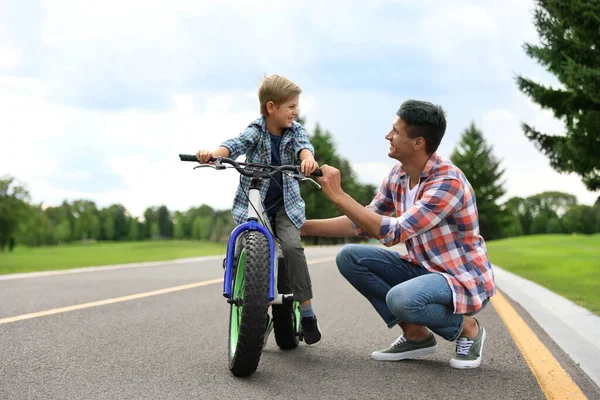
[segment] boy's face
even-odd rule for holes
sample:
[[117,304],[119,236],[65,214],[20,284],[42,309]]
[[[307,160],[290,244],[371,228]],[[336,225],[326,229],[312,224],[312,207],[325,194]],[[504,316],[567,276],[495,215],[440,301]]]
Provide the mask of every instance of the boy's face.
[[276,105],[271,102],[268,103],[267,108],[269,112],[269,117],[281,128],[290,128],[294,119],[298,115],[299,95],[297,95],[290,98],[285,102],[279,105]]

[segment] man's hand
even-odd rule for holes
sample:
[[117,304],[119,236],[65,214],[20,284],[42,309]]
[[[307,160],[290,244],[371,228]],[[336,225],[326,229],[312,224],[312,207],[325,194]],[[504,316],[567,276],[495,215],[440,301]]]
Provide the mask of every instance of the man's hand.
[[319,168],[321,169],[323,176],[317,179],[320,184],[321,184],[323,192],[327,198],[335,203],[337,199],[338,199],[345,194],[341,186],[341,174],[339,170],[326,164],[325,164]]
[[198,160],[201,164],[208,163],[211,157],[213,157],[213,155],[211,151],[203,150],[198,150],[196,154],[196,156]]
[[310,158],[305,158],[301,163],[301,170],[304,175],[308,177],[309,176],[320,166],[318,164],[314,159]]

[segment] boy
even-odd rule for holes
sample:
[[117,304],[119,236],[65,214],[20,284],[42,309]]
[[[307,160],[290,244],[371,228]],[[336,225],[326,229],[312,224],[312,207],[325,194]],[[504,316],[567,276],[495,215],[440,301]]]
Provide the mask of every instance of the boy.
[[[211,157],[223,156],[234,159],[246,153],[246,161],[269,164],[276,166],[293,164],[296,157],[301,161],[301,170],[307,177],[319,167],[314,158],[314,150],[303,127],[294,120],[298,113],[298,106],[301,90],[296,84],[281,76],[274,75],[264,78],[258,91],[261,116],[250,124],[238,137],[224,141],[219,148],[213,151],[199,150],[196,155],[200,163],[208,163]],[[260,192],[269,218],[275,221],[275,226],[286,265],[289,269],[290,281],[294,299],[300,302],[301,322],[305,343],[310,346],[318,344],[322,337],[311,305],[312,291],[310,277],[299,230],[305,221],[305,205],[300,195],[299,182],[281,174],[276,174],[273,180],[262,180]],[[247,221],[247,201],[246,194],[250,185],[250,178],[243,176],[236,193],[232,212],[235,223],[241,224]]]

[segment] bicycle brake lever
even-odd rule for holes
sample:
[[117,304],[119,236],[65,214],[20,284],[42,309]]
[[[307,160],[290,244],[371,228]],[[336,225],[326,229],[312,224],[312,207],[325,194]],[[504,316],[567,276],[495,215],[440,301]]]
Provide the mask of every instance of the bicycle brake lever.
[[205,164],[202,164],[195,166],[193,169],[209,167],[214,169],[218,169],[213,165]]
[[217,157],[216,156],[216,160],[214,163],[215,169],[220,170],[228,168],[226,166],[222,164],[222,161],[223,157],[221,156]]
[[311,178],[301,175],[302,177],[303,178],[299,179],[300,182],[307,181],[311,182],[312,183],[317,186],[318,189],[322,189],[321,185],[317,182]]

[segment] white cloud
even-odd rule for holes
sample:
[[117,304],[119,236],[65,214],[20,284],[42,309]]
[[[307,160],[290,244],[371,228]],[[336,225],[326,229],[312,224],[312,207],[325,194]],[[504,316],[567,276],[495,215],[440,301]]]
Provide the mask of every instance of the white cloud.
[[[217,95],[206,100],[206,104],[195,104],[191,96],[176,96],[176,107],[172,110],[160,113],[149,113],[138,111],[112,113],[80,110],[70,107],[53,105],[33,94],[7,95],[0,94],[0,106],[5,113],[0,121],[3,142],[11,145],[0,147],[0,173],[9,173],[28,184],[34,201],[58,205],[63,199],[90,198],[103,207],[116,202],[123,204],[135,215],[141,215],[147,206],[165,204],[172,209],[183,209],[204,204],[220,209],[230,208],[239,177],[235,171],[192,170],[193,164],[179,162],[178,153],[194,153],[198,148],[214,149],[225,139],[236,135],[257,115],[249,110],[229,108],[231,96]],[[89,172],[78,170],[58,170],[70,151],[86,144],[86,137],[96,137],[116,154],[125,149],[128,155],[118,156],[107,155],[107,164],[113,173],[123,177],[127,188],[92,195],[81,191],[57,188],[50,179],[89,178]],[[60,142],[61,151],[49,152],[43,143]]]
[[[360,180],[378,186],[391,167],[384,136],[400,103],[410,97],[428,99],[441,104],[449,111],[448,133],[440,149],[447,157],[470,118],[480,124],[506,169],[508,195],[524,196],[546,190],[572,191],[584,203],[592,203],[598,195],[586,191],[577,176],[560,176],[549,167],[547,159],[523,136],[519,125],[522,120],[544,131],[561,131],[562,125],[519,94],[512,77],[517,72],[551,85],[557,82],[523,54],[522,43],[538,41],[530,17],[531,1],[511,0],[503,4],[462,0],[450,3],[438,0],[417,8],[393,1],[362,2],[348,9],[343,2],[219,1],[105,1],[101,3],[46,0],[38,24],[34,18],[22,33],[9,17],[0,16],[0,135],[11,143],[0,147],[0,173],[9,173],[28,183],[34,200],[56,205],[66,198],[90,197],[102,206],[121,202],[136,216],[149,206],[165,204],[171,209],[182,209],[205,203],[219,209],[230,208],[238,177],[234,171],[191,170],[191,165],[178,162],[177,153],[216,147],[225,139],[236,135],[258,115],[255,84],[261,73],[282,73],[299,82],[304,89],[300,107],[311,129],[317,121],[332,133],[341,156],[351,160]],[[55,180],[95,178],[94,166],[119,178],[123,185],[94,182],[100,190],[94,195],[77,186],[58,188]],[[68,168],[69,152],[80,151],[95,149],[104,163]],[[2,72],[31,63],[39,73],[33,77],[7,75]],[[22,15],[29,15],[26,2],[13,1],[13,7],[25,7]],[[121,105],[111,109],[105,102]],[[145,101],[157,107],[143,107]]]

